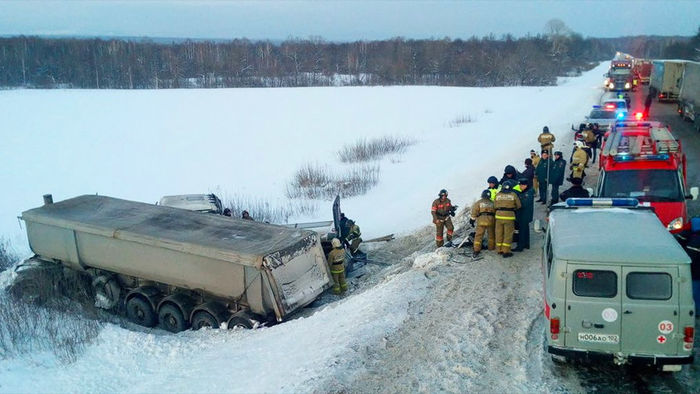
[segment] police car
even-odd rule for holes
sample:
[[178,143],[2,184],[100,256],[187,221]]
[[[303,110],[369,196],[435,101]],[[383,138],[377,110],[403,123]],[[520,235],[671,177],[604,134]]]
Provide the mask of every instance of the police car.
[[638,364],[654,366],[665,371],[679,371],[682,366],[693,362],[695,307],[691,285],[691,260],[674,238],[659,221],[652,208],[640,206],[636,199],[572,199],[554,205],[550,213],[542,257],[542,268],[545,285],[545,314],[548,324],[546,330],[546,348],[555,360],[581,359],[606,361],[617,364]]

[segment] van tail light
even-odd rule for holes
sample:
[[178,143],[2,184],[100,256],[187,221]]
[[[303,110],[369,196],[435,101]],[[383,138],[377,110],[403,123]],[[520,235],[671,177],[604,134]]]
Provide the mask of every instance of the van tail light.
[[693,347],[694,337],[694,327],[692,326],[686,326],[684,329],[684,350],[690,351]]
[[558,336],[560,332],[560,319],[558,318],[551,318],[550,321],[550,328],[551,338],[554,339],[558,339]]

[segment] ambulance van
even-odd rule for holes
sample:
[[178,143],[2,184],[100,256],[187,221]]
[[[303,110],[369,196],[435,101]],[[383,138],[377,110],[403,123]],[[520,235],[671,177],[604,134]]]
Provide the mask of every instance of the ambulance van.
[[683,364],[692,363],[695,325],[695,305],[693,300],[690,258],[658,219],[652,207],[642,206],[634,198],[612,199],[572,199],[552,206],[543,250],[542,267],[545,285],[546,348],[556,362],[571,359],[606,361],[617,364],[637,364],[653,366],[665,371],[679,371]]

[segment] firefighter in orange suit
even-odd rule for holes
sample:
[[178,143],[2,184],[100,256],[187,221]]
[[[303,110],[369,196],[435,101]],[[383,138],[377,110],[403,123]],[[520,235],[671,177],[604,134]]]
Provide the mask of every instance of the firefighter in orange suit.
[[473,246],[473,257],[477,257],[481,250],[483,237],[485,231],[488,235],[488,250],[495,250],[495,218],[494,220],[495,211],[494,204],[491,200],[491,193],[489,189],[482,191],[481,199],[475,202],[471,209],[469,222],[473,227],[476,223],[476,228]]
[[438,248],[444,245],[443,233],[445,228],[447,228],[447,246],[452,246],[453,229],[454,229],[450,216],[453,213],[454,209],[449,198],[447,198],[447,190],[443,189],[439,193],[439,198],[434,200],[432,204],[431,211],[433,222],[436,226],[436,244]]
[[502,190],[497,194],[494,202],[496,223],[495,227],[496,243],[496,248],[499,254],[506,258],[512,256],[511,247],[515,225],[515,211],[521,208],[521,203],[518,197],[513,190],[516,181],[508,180],[502,184]]
[[333,238],[331,242],[333,248],[329,253],[327,257],[328,263],[330,266],[330,270],[334,281],[333,292],[338,295],[345,292],[348,287],[345,277],[345,250],[342,245],[341,241],[337,238]]

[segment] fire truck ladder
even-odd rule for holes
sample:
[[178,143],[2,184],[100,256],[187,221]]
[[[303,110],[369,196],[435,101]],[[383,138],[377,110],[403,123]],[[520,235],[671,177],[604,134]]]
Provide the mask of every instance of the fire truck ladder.
[[679,152],[680,146],[678,142],[672,135],[668,129],[664,128],[650,127],[648,135],[625,135],[620,131],[616,131],[609,137],[610,143],[608,143],[602,153],[604,155],[616,156],[619,155],[630,155],[637,156]]

